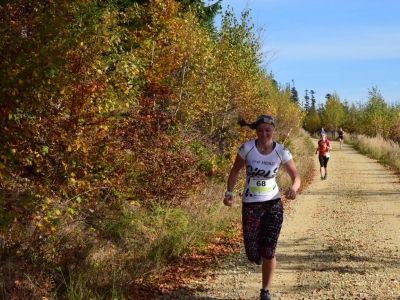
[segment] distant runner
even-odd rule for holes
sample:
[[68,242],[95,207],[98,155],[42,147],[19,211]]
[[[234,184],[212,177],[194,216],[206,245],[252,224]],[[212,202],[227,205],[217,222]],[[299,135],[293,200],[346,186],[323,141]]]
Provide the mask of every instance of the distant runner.
[[[327,165],[329,160],[330,154],[329,152],[332,148],[331,143],[326,137],[326,132],[322,130],[320,134],[321,138],[318,142],[318,146],[315,152],[316,155],[319,151],[319,157],[318,155],[320,166],[321,181],[322,180],[326,180],[328,176],[328,170]],[[324,175],[323,173],[324,170]]]
[[343,130],[341,126],[338,133],[339,136],[338,136],[340,143],[340,149],[342,149],[342,144],[343,146],[345,132]]

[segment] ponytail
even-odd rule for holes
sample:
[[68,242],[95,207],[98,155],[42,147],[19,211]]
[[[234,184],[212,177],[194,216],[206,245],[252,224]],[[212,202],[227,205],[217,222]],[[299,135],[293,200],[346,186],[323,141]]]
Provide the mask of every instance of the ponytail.
[[256,122],[250,123],[248,123],[242,118],[238,120],[238,125],[242,127],[247,126],[252,129],[256,129],[256,128],[258,124],[254,123]]

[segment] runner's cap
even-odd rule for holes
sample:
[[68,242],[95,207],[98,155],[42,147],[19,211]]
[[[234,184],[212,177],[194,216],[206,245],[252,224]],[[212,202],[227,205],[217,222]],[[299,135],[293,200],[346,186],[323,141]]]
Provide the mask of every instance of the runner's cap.
[[275,126],[274,119],[272,117],[264,115],[262,115],[258,117],[255,122],[254,125],[257,126],[261,124],[269,124],[273,126],[274,128]]

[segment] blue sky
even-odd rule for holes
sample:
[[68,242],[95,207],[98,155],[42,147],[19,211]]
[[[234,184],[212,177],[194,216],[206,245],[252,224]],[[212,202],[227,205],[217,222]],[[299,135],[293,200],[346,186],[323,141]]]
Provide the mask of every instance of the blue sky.
[[[273,73],[277,82],[283,85],[294,82],[299,95],[300,101],[304,99],[305,89],[314,91],[317,104],[326,102],[325,94],[337,92],[342,102],[346,100],[350,103],[366,103],[368,99],[368,91],[376,86],[387,104],[400,103],[400,0],[382,0],[378,1],[362,0],[222,0],[223,12],[229,6],[233,10],[238,20],[246,4],[251,10],[251,21],[257,28],[264,27],[264,39],[263,50],[271,54],[265,61],[271,60],[267,66],[267,70]],[[216,20],[218,28],[220,18]]]

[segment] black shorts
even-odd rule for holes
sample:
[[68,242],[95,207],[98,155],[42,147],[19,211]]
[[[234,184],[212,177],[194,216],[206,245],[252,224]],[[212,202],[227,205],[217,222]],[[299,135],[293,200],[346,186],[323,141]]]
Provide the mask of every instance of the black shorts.
[[320,167],[322,167],[326,168],[329,160],[329,157],[319,155],[319,159]]

